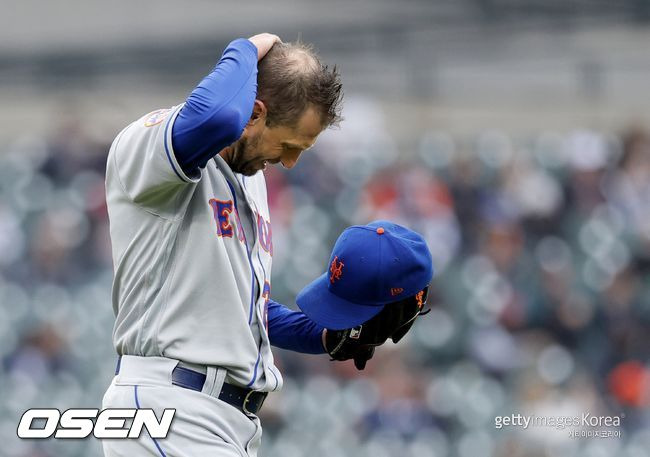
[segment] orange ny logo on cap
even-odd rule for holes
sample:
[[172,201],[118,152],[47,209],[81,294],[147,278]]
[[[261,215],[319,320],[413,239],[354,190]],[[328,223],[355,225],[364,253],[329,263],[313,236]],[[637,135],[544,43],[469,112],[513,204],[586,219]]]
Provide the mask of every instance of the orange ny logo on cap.
[[344,264],[344,263],[339,260],[337,256],[335,256],[330,266],[330,271],[331,273],[330,278],[330,282],[333,284],[335,281],[340,279],[342,275],[342,271]]

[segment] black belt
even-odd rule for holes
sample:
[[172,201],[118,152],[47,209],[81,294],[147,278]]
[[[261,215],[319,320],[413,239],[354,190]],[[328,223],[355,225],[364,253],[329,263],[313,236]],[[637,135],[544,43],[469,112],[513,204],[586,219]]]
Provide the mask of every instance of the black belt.
[[[268,392],[261,392],[234,385],[224,382],[218,397],[221,400],[237,408],[246,414],[256,414],[261,409]],[[176,366],[172,372],[172,384],[181,387],[201,392],[205,383],[206,375],[184,367]],[[119,372],[121,357],[118,361],[116,369],[116,376]]]

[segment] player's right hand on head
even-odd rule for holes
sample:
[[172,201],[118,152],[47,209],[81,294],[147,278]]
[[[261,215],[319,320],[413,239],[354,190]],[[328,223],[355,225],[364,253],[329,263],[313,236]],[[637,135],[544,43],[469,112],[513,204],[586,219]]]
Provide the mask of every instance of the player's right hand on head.
[[276,35],[268,33],[261,33],[248,38],[256,47],[258,51],[258,61],[262,59],[268,52],[272,48],[275,43],[282,43],[281,39]]

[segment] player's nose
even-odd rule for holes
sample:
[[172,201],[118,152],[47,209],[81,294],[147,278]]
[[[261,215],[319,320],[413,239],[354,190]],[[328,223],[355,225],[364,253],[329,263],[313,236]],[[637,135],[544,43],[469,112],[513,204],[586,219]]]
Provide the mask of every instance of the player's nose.
[[298,160],[301,152],[296,152],[298,153],[287,153],[282,156],[281,161],[282,164],[284,168],[290,169],[294,167]]
[[287,169],[290,169],[294,167],[297,161],[298,160],[291,160],[283,159],[281,162],[283,167]]

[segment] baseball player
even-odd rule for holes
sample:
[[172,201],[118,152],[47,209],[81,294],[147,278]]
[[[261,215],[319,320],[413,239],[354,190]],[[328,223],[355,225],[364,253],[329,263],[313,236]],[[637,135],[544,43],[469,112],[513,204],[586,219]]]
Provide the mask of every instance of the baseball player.
[[271,300],[272,232],[263,171],[269,163],[292,168],[302,152],[312,146],[323,129],[340,121],[341,82],[336,69],[324,66],[310,48],[300,44],[284,44],[273,34],[263,34],[230,42],[216,66],[179,106],[154,111],[128,125],[114,140],[107,159],[106,190],[114,264],[113,305],[116,316],[113,339],[119,357],[115,376],[104,397],[103,408],[150,408],[159,413],[165,408],[177,408],[168,438],[158,440],[143,433],[138,439],[103,441],[105,456],[255,456],[261,440],[261,425],[256,414],[268,393],[282,388],[282,377],[273,360],[271,345],[306,353],[330,352],[333,358],[370,359],[369,346],[346,341],[348,334],[332,330]]

